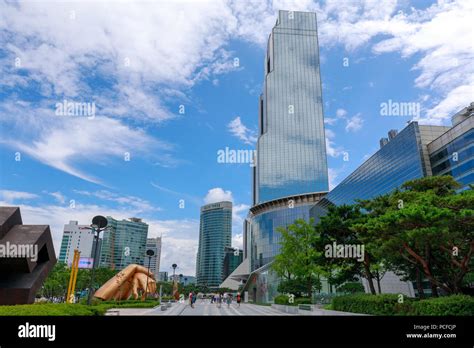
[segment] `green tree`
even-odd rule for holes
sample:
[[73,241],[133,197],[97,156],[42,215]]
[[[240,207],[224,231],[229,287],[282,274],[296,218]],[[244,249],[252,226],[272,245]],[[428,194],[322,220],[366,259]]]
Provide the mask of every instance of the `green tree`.
[[322,253],[315,248],[316,240],[318,237],[315,232],[313,218],[309,223],[302,219],[298,219],[286,228],[279,227],[278,230],[281,235],[280,249],[280,253],[276,256],[272,265],[273,270],[281,277],[285,278],[286,280],[295,279],[305,284],[306,292],[310,297],[315,288],[320,287],[320,276],[322,270],[316,260],[321,257]]
[[450,294],[460,292],[464,278],[470,271],[471,259],[474,252],[474,190],[455,191],[461,186],[450,176],[435,176],[409,181],[402,185],[401,189],[387,195],[382,198],[361,202],[361,206],[367,211],[368,219],[354,228],[373,243],[378,245],[379,254],[384,255],[387,265],[402,265],[402,269],[422,270],[424,276],[432,283],[435,296],[437,286]]
[[329,207],[327,215],[322,217],[320,221],[316,226],[316,232],[318,233],[317,246],[318,250],[325,250],[326,246],[339,245],[364,245],[364,253],[362,262],[355,258],[336,258],[332,257],[320,259],[330,283],[338,287],[348,281],[353,281],[359,276],[363,276],[367,279],[371,293],[375,295],[376,291],[373,282],[374,276],[373,272],[378,270],[378,261],[373,252],[376,248],[366,236],[361,234],[353,227],[366,221],[367,217],[360,209],[359,205],[343,205]]

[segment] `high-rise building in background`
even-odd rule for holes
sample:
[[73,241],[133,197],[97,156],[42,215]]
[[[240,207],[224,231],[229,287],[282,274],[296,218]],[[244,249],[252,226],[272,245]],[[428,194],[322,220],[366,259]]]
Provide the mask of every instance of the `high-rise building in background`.
[[[94,257],[93,253],[95,248],[94,234],[89,225],[79,225],[77,221],[70,221],[69,223],[64,225],[63,235],[61,245],[58,261],[66,263],[69,267],[71,265],[74,257],[74,250],[77,249],[80,253],[80,259],[79,268],[90,268],[94,265],[98,265],[94,261],[98,259],[98,257]],[[98,256],[100,253],[100,239],[99,241],[99,247],[97,250]]]
[[150,271],[156,276],[158,275],[160,267],[161,249],[162,241],[161,237],[157,237],[155,238],[149,238],[147,239],[146,250],[152,250],[154,253],[154,257],[153,255],[150,259],[147,255],[146,260],[146,264],[144,265],[148,267],[148,263],[150,263]]
[[[280,234],[277,227],[286,227],[299,218],[309,220],[309,209],[328,192],[328,177],[319,53],[316,13],[279,11],[277,22],[269,36],[265,61],[265,74],[262,94],[259,99],[259,133],[256,165],[253,170],[253,205],[250,209],[248,223],[245,227],[244,249],[249,261],[241,264],[249,266],[249,277],[244,289],[249,292],[251,301],[266,302],[272,300],[277,293],[277,280],[269,271],[270,263],[280,250]],[[242,279],[243,265],[229,277],[233,279]]]
[[130,264],[134,264],[145,265],[144,260],[145,260],[147,239],[148,229],[148,225],[138,218],[132,218],[120,221],[108,216],[108,228],[103,232],[102,243],[100,258],[100,266],[110,268],[116,270],[121,270]]
[[236,249],[232,248],[226,248],[223,266],[223,276],[222,281],[223,281],[242,263],[243,259],[243,250]]
[[201,208],[200,221],[199,244],[197,256],[196,269],[197,284],[212,288],[216,288],[222,283],[223,265],[225,254],[225,248],[231,246],[232,230],[232,202],[223,201],[206,205]]
[[178,283],[182,284],[183,286],[191,284],[196,284],[196,277],[188,275],[178,274],[173,275],[175,276],[172,275],[169,277],[169,281],[174,281],[174,280]]
[[169,278],[168,277],[168,272],[164,271],[159,271],[161,272],[158,272],[157,280],[163,282],[167,282]]

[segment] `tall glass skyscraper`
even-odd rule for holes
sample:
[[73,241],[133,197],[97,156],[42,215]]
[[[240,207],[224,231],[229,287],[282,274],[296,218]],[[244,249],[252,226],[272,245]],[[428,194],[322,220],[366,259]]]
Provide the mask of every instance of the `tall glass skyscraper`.
[[253,205],[250,210],[244,230],[245,235],[244,255],[250,258],[250,276],[244,291],[249,291],[251,300],[259,302],[269,301],[275,293],[278,280],[266,276],[269,264],[280,251],[280,234],[277,227],[286,227],[299,218],[309,220],[309,209],[328,192],[328,178],[319,55],[316,14],[304,12],[279,11],[277,22],[269,37],[265,65],[265,75],[263,91],[259,99],[259,138],[257,144],[257,157],[253,175]]
[[226,253],[226,249],[231,247],[232,229],[232,202],[223,201],[206,205],[201,207],[199,244],[197,256],[196,268],[197,284],[201,286],[207,286],[211,288],[217,288],[222,283],[224,258]]
[[254,204],[259,204],[284,197],[328,190],[328,177],[322,99],[316,14],[303,12],[279,11],[278,20],[269,37],[265,65],[265,76],[263,90],[259,100],[259,126],[260,134],[257,145],[257,158],[254,176]]
[[148,229],[148,225],[138,218],[131,218],[128,220],[116,220],[108,215],[108,229],[104,232],[100,257],[100,267],[106,267],[117,270],[121,270],[130,264],[135,264],[144,265],[146,249]]

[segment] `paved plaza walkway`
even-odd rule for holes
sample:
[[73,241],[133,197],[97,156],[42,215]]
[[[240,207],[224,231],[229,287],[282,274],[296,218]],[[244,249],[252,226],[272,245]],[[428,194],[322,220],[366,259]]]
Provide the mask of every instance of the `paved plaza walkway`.
[[171,307],[164,311],[161,310],[161,306],[149,309],[116,309],[110,310],[109,315],[157,316],[231,316],[266,316],[311,315],[357,315],[354,313],[349,313],[320,309],[316,309],[312,311],[303,311],[299,314],[292,314],[283,312],[269,306],[256,305],[247,303],[242,303],[239,308],[236,303],[232,303],[229,307],[227,304],[222,304],[220,308],[215,304],[211,304],[208,300],[201,302],[198,300],[192,309],[188,303],[173,303]]

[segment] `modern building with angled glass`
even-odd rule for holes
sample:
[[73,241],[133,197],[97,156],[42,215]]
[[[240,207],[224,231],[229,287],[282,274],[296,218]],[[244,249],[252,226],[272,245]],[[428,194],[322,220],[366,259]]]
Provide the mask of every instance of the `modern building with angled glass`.
[[227,248],[231,248],[232,228],[232,202],[224,201],[201,206],[199,241],[196,266],[197,285],[212,288],[218,288],[221,283],[224,272],[224,259]]
[[451,175],[457,181],[463,185],[463,189],[467,189],[468,185],[474,183],[474,102],[467,107],[455,114],[452,118],[453,127],[428,145],[428,150],[430,154],[430,163],[432,170],[432,175]]
[[347,177],[311,209],[311,216],[317,220],[319,216],[324,215],[329,205],[353,204],[358,199],[368,199],[385,194],[401,186],[405,181],[435,175],[451,175],[466,188],[470,184],[474,183],[474,102],[452,116],[452,127],[443,126],[421,125],[416,122],[412,122],[399,133],[391,136],[387,143],[381,142],[381,148]]
[[423,177],[431,174],[428,147],[429,143],[449,130],[449,127],[420,125],[416,122],[412,122],[386,143],[381,142],[382,147],[339,184],[317,204],[312,208],[311,215],[317,220],[319,216],[324,215],[327,207],[331,205],[353,204],[358,199],[369,199],[387,193],[400,186],[406,181]]
[[270,302],[276,293],[277,279],[267,276],[269,266],[275,256],[279,253],[280,243],[279,227],[286,227],[299,218],[309,220],[309,209],[328,192],[328,178],[323,111],[317,25],[316,14],[307,12],[279,11],[278,18],[268,40],[263,91],[259,99],[259,135],[256,154],[256,165],[253,171],[253,203],[246,221],[244,231],[244,257],[249,259],[249,278],[243,290],[248,292],[250,301],[259,302]]
[[[311,208],[310,214],[317,222],[320,217],[325,215],[329,206],[333,205],[354,204],[357,199],[370,199],[390,192],[399,187],[406,181],[434,175],[451,175],[466,189],[469,184],[474,184],[474,102],[451,117],[453,127],[421,125],[413,121],[398,134],[391,129],[389,138],[382,138],[380,142],[381,148],[348,176],[320,201]],[[402,293],[411,297],[416,296],[416,291],[410,282],[402,282],[393,272],[388,272],[381,282],[382,292],[391,293]],[[424,290],[428,295],[432,290],[428,288]],[[368,287],[364,279],[363,286]]]
[[148,224],[144,223],[141,218],[131,218],[128,220],[117,220],[107,215],[108,227],[103,235],[100,257],[100,267],[105,267],[116,270],[121,270],[130,264],[135,264],[144,265],[148,231]]

